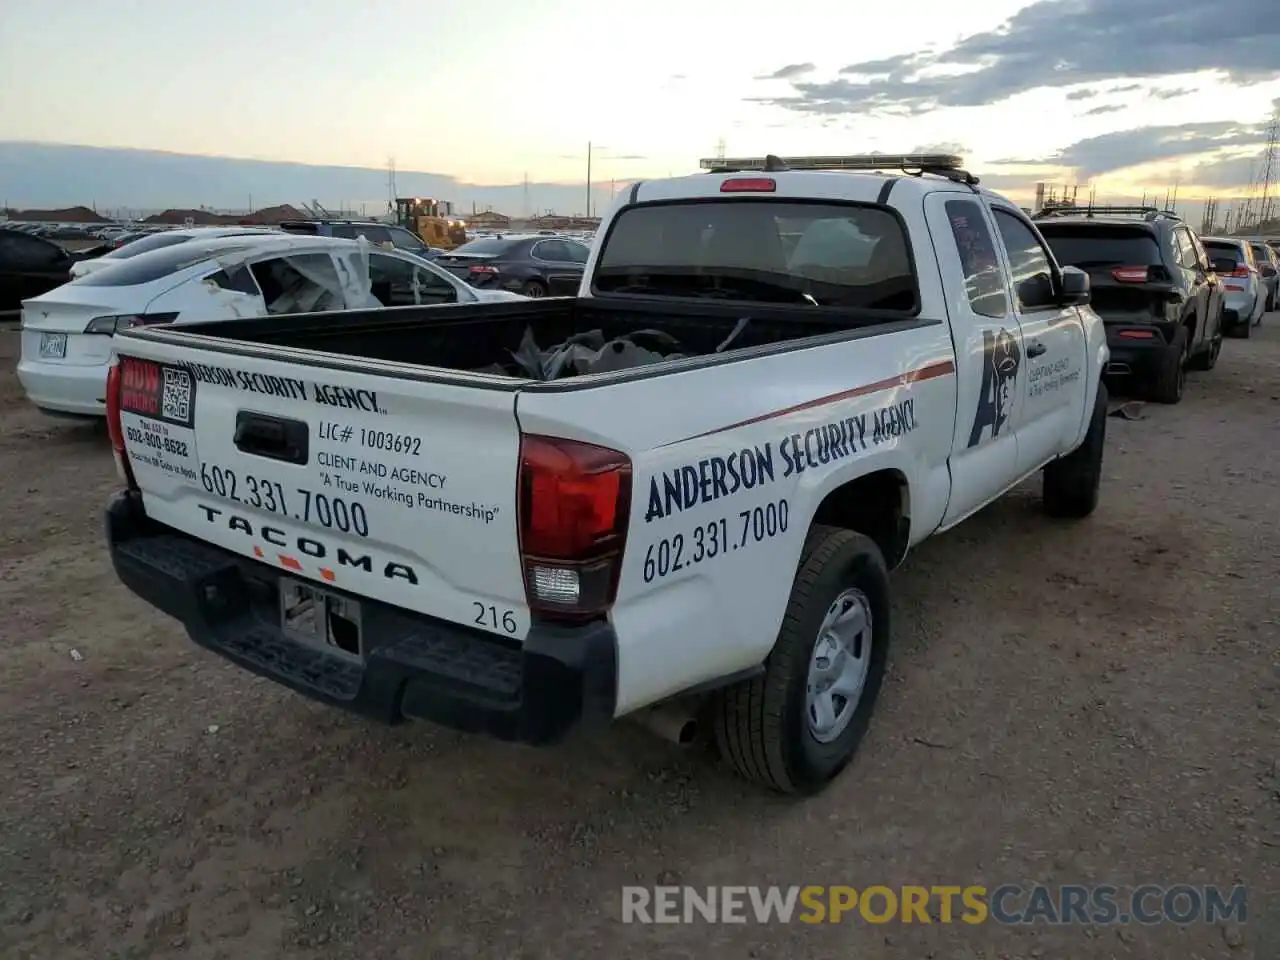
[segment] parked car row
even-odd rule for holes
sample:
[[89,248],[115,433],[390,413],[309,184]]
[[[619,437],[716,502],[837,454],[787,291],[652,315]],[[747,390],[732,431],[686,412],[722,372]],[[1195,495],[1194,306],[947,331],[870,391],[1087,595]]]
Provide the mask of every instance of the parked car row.
[[1061,265],[1077,266],[1091,276],[1092,307],[1104,321],[1111,354],[1106,376],[1119,389],[1162,403],[1178,403],[1182,398],[1187,369],[1210,370],[1217,364],[1224,336],[1246,338],[1276,301],[1280,253],[1264,240],[1201,236],[1173,212],[1150,207],[1069,207],[1045,210],[1035,216],[1036,224]]
[[434,263],[392,247],[375,246],[365,241],[246,228],[200,228],[157,235],[95,260],[60,265],[57,286],[23,299],[22,338],[18,376],[32,404],[51,415],[104,416],[106,373],[114,334],[130,327],[179,322],[183,319],[214,321],[312,312],[523,299],[517,292],[476,287]]

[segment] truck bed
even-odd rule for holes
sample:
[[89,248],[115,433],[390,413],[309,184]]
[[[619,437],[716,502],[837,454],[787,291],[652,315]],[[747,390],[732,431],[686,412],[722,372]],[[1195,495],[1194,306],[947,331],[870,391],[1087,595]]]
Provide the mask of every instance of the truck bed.
[[918,322],[896,313],[735,304],[712,301],[650,302],[596,298],[549,298],[522,302],[394,308],[207,322],[186,322],[168,329],[242,343],[313,350],[352,358],[392,361],[455,371],[498,373],[524,380],[530,375],[512,360],[527,335],[546,351],[577,335],[599,331],[605,341],[644,330],[661,332],[679,341],[675,352],[684,357],[706,357],[718,352],[767,352],[777,344],[849,332],[870,326],[898,329]]

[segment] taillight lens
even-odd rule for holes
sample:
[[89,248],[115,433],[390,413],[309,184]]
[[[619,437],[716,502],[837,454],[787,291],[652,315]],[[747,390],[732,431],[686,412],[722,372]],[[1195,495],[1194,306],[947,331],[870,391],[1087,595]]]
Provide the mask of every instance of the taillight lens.
[[106,388],[106,415],[108,432],[118,474],[131,490],[138,490],[125,448],[121,411],[122,373],[120,363],[112,362],[108,370]]
[[773,178],[753,177],[751,178],[733,178],[724,180],[719,188],[721,193],[746,192],[776,192],[776,182]]
[[133,327],[153,325],[171,322],[177,318],[179,313],[167,313],[119,315],[112,315],[93,318],[85,328],[84,333],[89,334],[111,335]]
[[530,609],[551,619],[590,619],[604,615],[615,599],[623,555],[631,503],[631,461],[624,453],[601,446],[554,437],[526,435],[521,439],[518,506],[521,550],[527,600]]
[[1247,278],[1251,276],[1253,271],[1253,268],[1247,265],[1240,265],[1229,275],[1238,278]]
[[495,275],[499,273],[499,268],[486,265],[474,265],[469,268],[470,275]]
[[1113,278],[1118,282],[1143,283],[1147,282],[1149,270],[1147,266],[1124,266],[1113,269],[1112,274]]

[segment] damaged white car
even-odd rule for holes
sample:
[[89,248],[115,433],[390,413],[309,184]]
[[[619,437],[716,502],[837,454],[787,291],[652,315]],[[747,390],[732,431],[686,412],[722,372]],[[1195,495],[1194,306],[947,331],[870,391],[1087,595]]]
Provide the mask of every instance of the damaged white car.
[[367,241],[282,234],[261,234],[193,241],[149,252],[97,270],[23,303],[21,356],[17,373],[29,400],[43,411],[57,415],[98,417],[105,415],[105,383],[114,332],[131,327],[187,319],[203,321],[327,311],[525,299],[511,292],[478,290],[431,263],[404,252],[370,245]]

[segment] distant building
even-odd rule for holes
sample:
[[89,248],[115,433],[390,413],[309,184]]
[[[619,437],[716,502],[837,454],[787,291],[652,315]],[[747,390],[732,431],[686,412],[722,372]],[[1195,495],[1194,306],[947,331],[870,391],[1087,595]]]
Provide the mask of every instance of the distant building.
[[597,217],[562,216],[553,214],[542,215],[526,221],[529,227],[536,230],[549,230],[564,231],[568,230],[583,231],[593,231],[597,229],[602,221]]
[[502,214],[491,211],[483,211],[471,215],[465,218],[468,226],[480,229],[507,229],[511,226],[512,218]]

